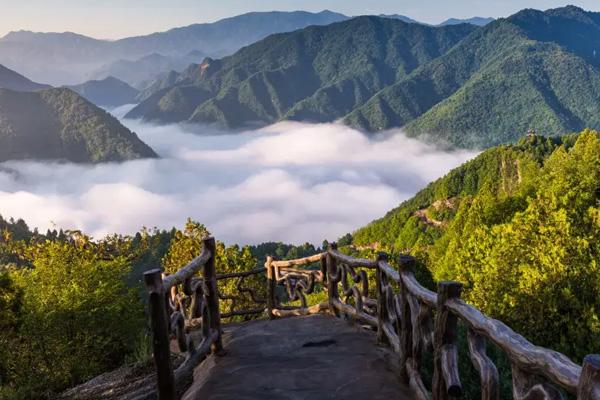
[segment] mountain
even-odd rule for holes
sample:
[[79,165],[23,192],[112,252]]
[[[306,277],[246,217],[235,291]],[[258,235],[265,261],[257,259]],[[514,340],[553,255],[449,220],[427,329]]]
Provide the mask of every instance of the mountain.
[[159,85],[162,89],[153,94],[129,113],[127,117],[163,122],[177,122],[182,121],[214,123],[233,128],[255,123],[264,124],[283,119],[314,121],[332,121],[345,115],[362,104],[381,89],[408,76],[420,66],[443,55],[462,39],[478,28],[467,24],[439,28],[407,23],[394,19],[366,16],[325,26],[314,26],[293,32],[273,35],[259,42],[244,48],[233,55],[219,60],[207,59],[200,65],[192,65],[176,77],[173,86]]
[[16,72],[11,70],[7,68],[0,64],[0,88],[3,88],[18,91],[34,91],[51,88],[50,86],[37,83],[32,81]]
[[439,26],[456,25],[466,23],[478,26],[484,26],[496,20],[495,18],[487,17],[488,18],[482,17],[472,17],[474,18],[462,19],[451,18],[439,24]]
[[159,75],[173,71],[181,72],[188,66],[193,63],[199,63],[207,56],[201,52],[195,51],[183,56],[166,56],[156,53],[151,54],[135,60],[128,60],[120,59],[107,64],[92,73],[92,78],[100,80],[109,77],[113,77],[128,83],[136,88],[143,89],[148,86],[148,82],[153,82]]
[[483,147],[514,141],[530,129],[550,135],[581,130],[586,127],[600,128],[600,79],[599,60],[595,52],[600,46],[600,13],[593,13],[572,6],[548,11],[525,10],[505,19],[498,20],[474,32],[446,54],[422,66],[405,78],[387,87],[345,117],[345,123],[372,132],[403,126],[409,135],[427,137],[437,142],[466,147]]
[[156,93],[171,87],[176,83],[179,76],[179,72],[173,70],[167,73],[160,74],[153,80],[149,83],[146,86],[143,90],[141,90],[136,99],[138,102],[142,102],[146,100]]
[[120,124],[118,120],[67,88],[59,88],[32,92],[17,92],[0,88],[0,161],[23,159],[46,160],[66,160],[79,163],[91,163],[128,160],[140,158],[157,157],[156,153],[139,139],[137,135]]
[[586,127],[600,129],[600,55],[600,14],[571,6],[547,11],[524,10],[508,18],[497,20],[483,27],[466,24],[432,27],[379,17],[361,17],[323,27],[311,27],[291,33],[274,35],[221,60],[206,59],[201,65],[193,65],[176,77],[172,76],[127,116],[162,122],[192,122],[213,123],[232,128],[270,123],[284,119],[319,122],[341,119],[348,125],[370,132],[402,127],[410,136],[426,138],[439,144],[472,148],[482,148],[515,141],[531,129],[547,136],[582,130]]
[[396,19],[407,23],[422,23],[409,17],[403,15],[395,14],[380,14],[379,17],[386,18]]
[[[436,181],[382,218],[355,232],[352,238],[356,247],[387,251],[391,254],[408,253],[417,256],[419,274],[435,281],[453,280],[465,283],[462,297],[487,315],[501,320],[538,345],[555,349],[577,360],[600,344],[596,322],[600,312],[598,298],[600,291],[599,221],[600,211],[600,133],[586,130],[579,134],[548,138],[532,134],[513,145],[504,145],[492,148]],[[590,319],[581,319],[581,315],[590,315]]]
[[313,25],[324,25],[347,19],[344,15],[328,11],[316,13],[298,11],[294,12],[255,12],[224,19],[213,23],[197,24],[142,36],[132,37],[114,41],[100,40],[69,32],[61,33],[39,33],[24,31],[12,32],[0,39],[0,62],[35,79],[57,85],[68,85],[87,80],[92,76],[99,78],[107,77],[96,75],[97,71],[105,68],[107,64],[120,60],[134,61],[156,53],[170,57],[183,57],[196,50],[213,58],[230,54],[245,46],[274,33],[291,31]]
[[91,102],[99,106],[110,107],[116,107],[128,104],[132,104],[136,102],[136,97],[139,93],[139,91],[122,81],[113,77],[108,77],[102,80],[94,80],[68,87]]

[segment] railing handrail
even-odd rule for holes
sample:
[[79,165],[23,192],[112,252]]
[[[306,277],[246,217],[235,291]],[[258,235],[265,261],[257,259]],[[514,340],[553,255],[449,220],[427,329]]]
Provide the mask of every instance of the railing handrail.
[[[463,322],[477,334],[481,335],[492,342],[508,355],[511,360],[529,373],[543,376],[553,383],[572,393],[576,394],[581,384],[582,367],[563,354],[553,350],[534,345],[502,322],[487,316],[476,308],[468,304],[459,298],[449,297],[443,301],[443,306]],[[400,262],[401,268],[399,272],[389,264],[386,257],[373,260],[353,257],[339,252],[335,246],[325,252],[294,260],[278,261],[271,263],[279,267],[305,265],[308,259],[313,262],[318,261],[320,257],[329,255],[338,262],[356,268],[376,268],[390,280],[400,284],[407,294],[434,310],[439,309],[438,294],[424,287],[419,283],[411,269],[415,259],[409,256],[400,256]],[[356,316],[356,310],[349,310],[349,306],[336,299],[335,307]],[[373,325],[374,321],[370,318],[366,321]],[[401,347],[400,340],[398,336],[397,347]]]
[[[563,387],[572,393],[576,393],[582,368],[565,355],[550,349],[534,345],[522,336],[500,321],[489,317],[476,308],[459,299],[448,299],[445,304],[452,312],[471,328],[491,341],[509,355],[510,359],[517,359],[519,364],[531,371],[544,376]],[[437,294],[420,285],[412,273],[407,271],[396,272],[387,262],[380,262],[379,267],[388,277],[398,283],[402,280],[403,285],[409,293],[420,301],[435,309],[437,308]]]
[[[160,268],[144,272],[144,278],[148,295],[153,342],[153,351],[157,374],[157,392],[159,400],[176,400],[183,390],[186,383],[192,379],[194,369],[211,351],[215,353],[222,351],[221,323],[215,266],[216,244],[214,238],[204,238],[202,254],[175,273],[164,278]],[[203,340],[196,346],[187,334],[184,315],[180,304],[176,304],[174,299],[179,285],[183,285],[183,291],[188,295],[193,296],[192,305],[192,313],[198,313],[189,317],[201,317]],[[180,351],[187,353],[184,361],[174,372],[170,354],[171,332],[176,338]],[[203,272],[202,282],[192,282],[192,277],[199,271]]]
[[173,287],[184,283],[188,279],[189,279],[201,270],[206,264],[213,255],[211,251],[204,245],[201,254],[175,273],[167,276],[163,280],[163,286],[167,292]]
[[[554,399],[560,395],[554,389],[535,377],[542,377],[576,395],[579,400],[600,400],[600,355],[587,356],[582,367],[561,353],[535,345],[503,323],[488,316],[460,299],[462,284],[455,282],[438,282],[438,293],[421,286],[414,274],[415,259],[410,256],[399,256],[399,271],[389,264],[387,254],[381,253],[374,259],[357,258],[341,253],[334,242],[327,250],[307,257],[277,261],[268,256],[264,266],[247,271],[217,274],[215,270],[215,239],[206,238],[200,255],[174,274],[163,278],[159,269],[144,274],[149,295],[155,359],[157,366],[159,400],[175,399],[175,384],[190,378],[191,373],[210,351],[217,352],[221,349],[221,318],[260,314],[264,310],[270,318],[311,314],[327,310],[338,316],[342,314],[377,329],[379,343],[389,343],[400,356],[401,375],[418,399],[446,400],[461,395],[462,391],[458,370],[457,321],[462,321],[468,328],[468,345],[471,359],[481,378],[482,399],[499,400],[499,377],[497,369],[485,352],[485,340],[492,342],[508,356],[512,364],[514,398],[523,399],[535,393]],[[186,344],[182,311],[173,311],[169,325],[166,314],[168,296],[174,297],[180,284],[187,296],[196,293],[196,301],[204,301],[202,318],[194,318],[194,326],[202,326],[204,339],[197,348]],[[235,301],[233,295],[218,295],[217,281],[240,278],[235,288],[241,293],[250,292],[252,302],[266,303],[266,309],[234,310]],[[434,356],[434,372],[431,395],[426,389],[420,374],[422,351],[432,349]],[[187,348],[189,353],[182,365],[174,373],[171,366],[169,331],[174,331],[181,348]],[[245,278],[267,272],[267,299],[257,299],[254,289],[241,286]],[[328,301],[309,307],[305,295],[313,292],[319,283],[327,289]],[[285,284],[290,301],[301,300],[301,307],[278,304],[275,287]],[[368,277],[366,270],[376,270],[377,300],[370,298]],[[219,298],[232,301],[231,311],[220,316]],[[301,267],[320,262],[320,270]],[[191,278],[202,269],[202,278]],[[400,288],[399,294],[394,292],[395,286]],[[347,302],[352,297],[355,303]]]

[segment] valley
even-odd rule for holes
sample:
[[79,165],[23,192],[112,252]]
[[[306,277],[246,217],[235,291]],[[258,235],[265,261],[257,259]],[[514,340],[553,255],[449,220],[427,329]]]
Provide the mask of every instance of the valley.
[[[431,399],[563,399],[600,400],[600,266],[600,13],[584,2],[543,10],[501,2],[486,4],[457,0],[450,9],[424,2],[408,6],[343,2],[338,11],[274,11],[253,1],[209,5],[199,2],[138,5],[107,0],[100,6],[56,0],[55,7],[38,5],[45,18],[25,13],[19,4],[6,4],[6,33],[0,43],[0,400],[203,398],[210,396],[287,399],[294,397],[336,398],[386,396]],[[342,376],[334,365],[358,366],[376,359],[367,382]],[[106,40],[78,33],[81,21],[104,31]],[[150,16],[158,12],[170,28],[152,33]],[[366,327],[361,343],[369,357],[337,348],[352,348]],[[44,27],[61,20],[61,31],[43,32]],[[114,38],[132,28],[144,35]],[[257,365],[271,374],[252,378]],[[335,317],[359,322],[352,328]],[[315,387],[314,372],[325,387]]]

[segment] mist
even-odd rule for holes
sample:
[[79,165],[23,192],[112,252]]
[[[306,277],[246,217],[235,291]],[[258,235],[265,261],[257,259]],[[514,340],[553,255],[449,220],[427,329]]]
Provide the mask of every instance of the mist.
[[[188,216],[205,224],[216,238],[227,243],[252,244],[268,241],[320,244],[323,239],[333,240],[380,217],[434,180],[477,154],[469,151],[447,152],[403,135],[400,131],[389,132],[373,140],[355,130],[339,124],[313,124],[282,122],[262,129],[232,133],[205,127],[188,127],[181,125],[156,126],[132,120],[121,120],[160,154],[160,159],[89,165],[78,165],[66,163],[8,162],[0,164],[0,216],[22,218],[30,225],[43,232],[49,228],[79,229],[95,237],[113,233],[131,234],[143,227],[169,228],[183,225]],[[112,110],[120,118],[127,108]]]

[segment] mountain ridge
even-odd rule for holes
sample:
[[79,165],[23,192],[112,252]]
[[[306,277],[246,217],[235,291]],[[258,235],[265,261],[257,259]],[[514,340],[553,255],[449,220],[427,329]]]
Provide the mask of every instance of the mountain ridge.
[[[127,117],[161,121],[163,114],[170,115],[164,119],[171,122],[182,121],[220,123],[229,127],[240,127],[246,122],[257,121],[268,123],[282,119],[308,119],[319,122],[331,121],[342,116],[385,86],[410,72],[421,64],[440,56],[477,27],[466,25],[438,28],[374,16],[363,16],[325,26],[315,26],[292,32],[272,35],[225,58],[218,60],[207,59],[201,64],[194,64],[178,75],[171,87],[160,86],[165,92],[162,97],[157,93],[130,112]],[[326,113],[321,112],[322,103],[329,107]],[[354,52],[347,52],[346,46],[353,46]]]
[[114,77],[110,76],[101,80],[91,80],[78,85],[68,86],[68,88],[76,92],[91,102],[98,106],[111,107],[115,107],[136,103],[136,98],[140,92],[126,83]]
[[157,158],[156,153],[138,138],[136,134],[126,128],[115,118],[105,111],[97,107],[68,88],[54,88],[33,92],[18,92],[0,88],[0,162],[11,160],[65,160],[77,163],[117,162],[141,158]]
[[34,91],[46,89],[51,88],[51,86],[34,82],[22,75],[17,72],[10,69],[0,64],[0,88],[3,88],[18,91]]

